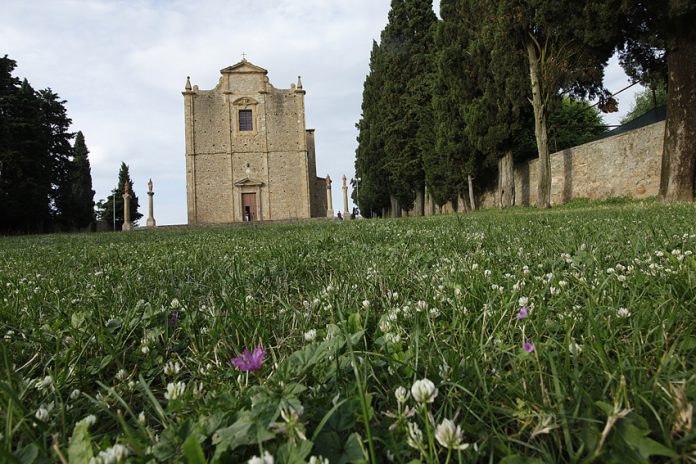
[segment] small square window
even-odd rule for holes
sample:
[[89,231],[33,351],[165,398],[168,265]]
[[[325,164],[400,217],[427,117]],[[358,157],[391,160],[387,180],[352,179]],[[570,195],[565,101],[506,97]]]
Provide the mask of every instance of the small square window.
[[239,110],[239,131],[252,131],[253,127],[252,110]]

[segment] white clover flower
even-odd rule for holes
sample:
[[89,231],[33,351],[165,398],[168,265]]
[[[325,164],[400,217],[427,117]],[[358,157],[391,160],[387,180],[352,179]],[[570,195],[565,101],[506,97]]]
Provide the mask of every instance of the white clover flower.
[[440,310],[436,307],[432,307],[429,311],[430,316],[436,318],[440,315]]
[[550,291],[551,295],[556,295],[560,294],[560,288],[557,288],[552,286],[551,288],[550,286]]
[[182,306],[181,305],[178,299],[175,298],[171,301],[170,306],[173,309],[178,309]]
[[518,305],[521,307],[527,306],[529,301],[528,297],[524,296],[523,296],[518,299]]
[[199,383],[194,383],[193,392],[194,395],[196,396],[200,396],[202,395],[204,391],[204,387],[203,382],[197,382]]
[[53,384],[53,380],[52,376],[48,375],[49,376],[45,376],[43,380],[37,382],[36,388],[40,390],[42,390],[50,388]]
[[141,348],[141,352],[146,355],[150,352],[150,348],[146,345],[143,345]]
[[328,458],[323,458],[322,456],[314,457],[316,456],[311,456],[309,460],[309,464],[330,464],[330,462]]
[[86,423],[88,427],[93,425],[97,422],[97,418],[95,415],[91,414],[85,417],[82,421],[80,421]]
[[415,381],[411,388],[411,393],[414,399],[419,403],[432,403],[438,394],[438,390],[433,383],[433,382],[426,378],[419,380]]
[[120,463],[125,461],[129,454],[128,448],[126,446],[119,444],[115,444],[114,446],[100,452],[97,456],[90,459],[89,464],[115,464]]
[[384,334],[384,336],[385,340],[389,343],[395,344],[400,342],[401,338],[400,334],[396,334],[391,332],[388,332]]
[[42,406],[36,411],[35,415],[36,419],[37,419],[43,422],[47,421],[49,417],[49,411],[43,406]]
[[165,366],[164,371],[165,375],[171,376],[179,374],[181,370],[181,366],[179,362],[177,361],[169,361]]
[[428,303],[422,300],[418,300],[415,306],[417,312],[421,312],[428,309]]
[[395,391],[395,396],[399,404],[404,404],[408,399],[409,394],[408,390],[404,387],[403,386],[399,386]]
[[139,423],[144,424],[145,424],[145,416],[144,411],[141,411],[139,414],[137,419]]
[[484,276],[486,277],[490,277],[492,275],[492,271],[487,269],[485,270],[484,271]]
[[631,316],[631,313],[628,309],[624,307],[620,307],[617,311],[617,316],[620,318],[627,318]]
[[365,309],[369,309],[371,304],[370,305],[370,301],[366,299],[362,301],[362,307]]
[[387,318],[385,319],[381,319],[379,323],[379,327],[382,332],[384,333],[389,332],[390,328],[391,330],[392,325],[389,319]]
[[133,390],[136,386],[136,382],[132,380],[130,380],[127,385],[129,390]]
[[315,340],[317,336],[317,332],[316,329],[310,329],[310,330],[304,333],[304,340],[310,342]]
[[272,455],[266,451],[264,451],[264,453],[262,457],[253,456],[252,458],[248,460],[248,464],[274,464],[274,459]]
[[70,394],[69,396],[71,400],[76,400],[79,396],[81,392],[79,389],[74,389]]
[[407,444],[411,447],[415,449],[419,450],[423,448],[423,436],[422,432],[416,423],[407,423],[408,431]]
[[125,380],[127,378],[128,374],[126,370],[124,369],[120,369],[115,375],[116,380],[121,381]]
[[462,434],[461,427],[457,425],[457,427],[450,419],[444,419],[443,422],[436,427],[435,437],[440,445],[446,448],[451,449],[463,450],[467,449],[470,445],[469,443],[462,443]]
[[180,381],[175,383],[169,383],[167,386],[167,390],[164,395],[165,399],[169,401],[175,400],[181,396],[182,396],[185,391],[186,385],[184,382]]
[[583,352],[583,346],[574,341],[571,341],[569,345],[569,351],[572,355],[576,356]]

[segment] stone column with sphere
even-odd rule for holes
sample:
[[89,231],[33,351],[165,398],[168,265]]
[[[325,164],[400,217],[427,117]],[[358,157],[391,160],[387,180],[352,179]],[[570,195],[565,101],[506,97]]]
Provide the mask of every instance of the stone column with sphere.
[[349,218],[350,216],[349,208],[348,203],[348,192],[347,179],[345,175],[343,175],[342,178],[343,201],[344,205],[344,209],[343,214],[344,218]]
[[152,179],[150,179],[148,183],[148,217],[146,223],[147,227],[153,228],[157,225],[153,215],[153,196],[154,196]]
[[329,218],[333,218],[334,216],[334,212],[332,204],[331,179],[329,175],[327,175],[325,180],[326,182],[327,207],[327,217]]
[[129,192],[130,188],[128,181],[124,182],[124,192],[123,196],[124,202],[124,221],[122,227],[122,231],[128,231],[132,229],[130,217],[130,200],[131,196]]

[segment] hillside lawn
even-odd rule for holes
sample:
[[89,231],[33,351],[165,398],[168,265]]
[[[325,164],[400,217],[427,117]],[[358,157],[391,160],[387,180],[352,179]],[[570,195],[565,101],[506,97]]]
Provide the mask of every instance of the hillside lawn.
[[[696,205],[621,201],[610,203],[580,202],[542,212],[530,207],[421,218],[310,222],[305,224],[145,230],[131,232],[0,238],[0,462],[248,462],[300,463],[305,462],[488,462],[493,463],[696,462],[696,432],[693,425],[696,382]],[[263,349],[243,373],[231,360],[257,347]]]

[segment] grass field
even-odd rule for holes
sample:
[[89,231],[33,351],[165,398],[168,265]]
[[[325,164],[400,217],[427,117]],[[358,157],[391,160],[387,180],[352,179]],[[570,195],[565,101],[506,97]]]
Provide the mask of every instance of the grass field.
[[[554,209],[545,213],[527,209],[424,218],[49,236],[0,239],[0,370],[0,462],[252,462],[299,463],[398,462],[583,463],[696,462],[696,432],[693,427],[693,405],[696,401],[696,226],[695,205],[628,204]],[[245,359],[241,352],[261,348]]]

